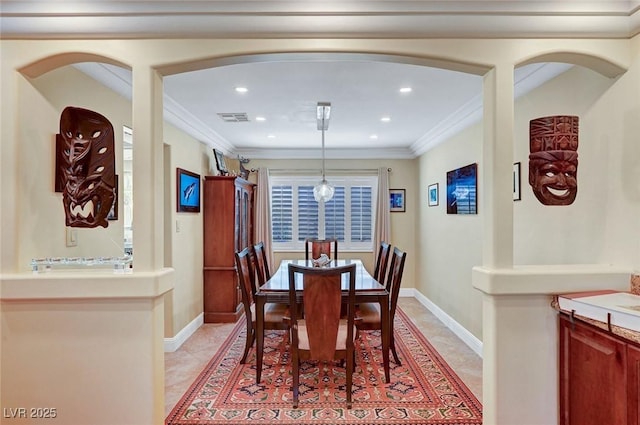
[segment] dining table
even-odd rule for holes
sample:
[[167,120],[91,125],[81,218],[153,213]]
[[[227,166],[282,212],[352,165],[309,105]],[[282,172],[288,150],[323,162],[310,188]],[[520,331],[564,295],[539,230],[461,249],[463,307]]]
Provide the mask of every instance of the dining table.
[[[356,264],[355,295],[356,303],[379,303],[381,313],[381,337],[384,373],[386,383],[390,382],[389,357],[390,331],[389,294],[384,285],[379,282],[368,273],[361,260],[357,259],[334,259],[322,267],[335,267]],[[295,259],[282,260],[277,270],[263,285],[259,287],[254,299],[256,312],[256,384],[260,383],[262,370],[264,346],[264,309],[266,303],[289,303],[289,280],[288,267],[290,263],[308,267],[314,267],[313,260]],[[297,302],[302,302],[303,292],[302,279],[296,282]],[[342,285],[342,292],[345,303],[348,292],[348,278],[344,275]]]

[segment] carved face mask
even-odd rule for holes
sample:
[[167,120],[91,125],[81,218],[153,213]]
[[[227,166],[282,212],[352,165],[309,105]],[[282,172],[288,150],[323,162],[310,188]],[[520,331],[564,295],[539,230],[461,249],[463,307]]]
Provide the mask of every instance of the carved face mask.
[[116,195],[115,190],[115,170],[114,133],[112,125],[104,116],[89,110],[67,106],[62,113],[60,120],[60,131],[63,141],[63,175],[64,181],[63,200],[67,227],[108,227],[107,217]]
[[552,116],[540,118],[530,121],[530,140],[529,183],[537,199],[544,205],[569,205],[573,203],[577,195],[578,139],[578,116]]
[[529,182],[537,199],[544,205],[569,205],[574,202],[577,194],[577,154],[573,152],[558,151],[556,152],[545,152],[543,157],[530,158],[529,175]]

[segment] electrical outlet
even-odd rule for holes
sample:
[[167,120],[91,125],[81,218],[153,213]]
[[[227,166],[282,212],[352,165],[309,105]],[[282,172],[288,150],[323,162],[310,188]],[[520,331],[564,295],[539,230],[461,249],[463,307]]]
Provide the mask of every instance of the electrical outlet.
[[178,233],[182,230],[181,229],[179,220],[176,220],[176,233]]
[[77,246],[78,242],[77,237],[77,229],[70,227],[66,227],[66,246],[69,247],[73,247]]

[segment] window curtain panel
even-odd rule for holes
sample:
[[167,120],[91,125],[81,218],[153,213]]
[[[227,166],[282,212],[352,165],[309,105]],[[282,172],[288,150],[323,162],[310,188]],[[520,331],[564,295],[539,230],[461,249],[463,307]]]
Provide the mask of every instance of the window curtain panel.
[[258,175],[256,193],[256,202],[255,206],[256,210],[255,227],[255,231],[256,243],[261,241],[264,243],[264,247],[267,258],[267,262],[270,270],[274,271],[273,264],[272,240],[271,233],[270,198],[269,189],[269,169],[262,167],[258,169]]
[[374,235],[374,257],[376,254],[381,242],[385,241],[390,244],[390,217],[389,194],[389,169],[385,167],[378,168],[378,192],[376,210],[376,221]]

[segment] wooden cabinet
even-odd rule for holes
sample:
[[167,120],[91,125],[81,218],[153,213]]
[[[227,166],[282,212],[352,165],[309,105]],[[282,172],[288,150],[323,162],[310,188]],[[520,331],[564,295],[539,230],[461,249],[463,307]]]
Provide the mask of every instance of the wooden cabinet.
[[254,243],[254,184],[235,176],[205,176],[203,195],[204,291],[204,322],[235,322],[241,315],[241,299],[235,265],[234,253]]
[[590,324],[576,320],[572,322],[566,314],[560,314],[560,425],[638,425],[638,408],[639,404],[638,387],[640,360],[640,347],[634,343]]

